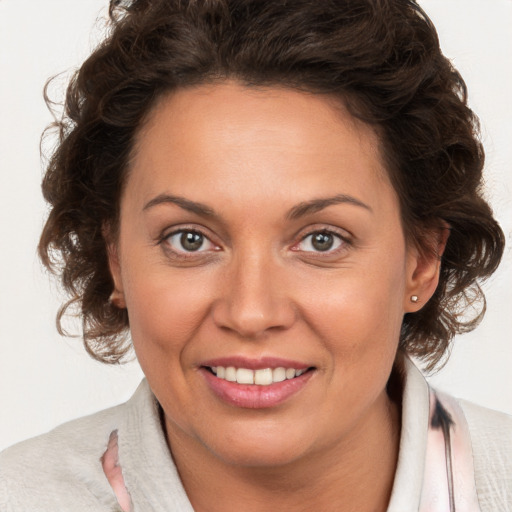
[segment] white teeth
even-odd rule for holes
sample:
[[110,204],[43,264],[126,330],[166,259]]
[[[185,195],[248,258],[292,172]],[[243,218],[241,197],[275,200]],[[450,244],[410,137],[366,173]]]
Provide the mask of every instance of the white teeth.
[[240,368],[236,370],[236,379],[237,383],[242,384],[254,384],[254,371],[253,371],[249,369]]
[[298,377],[306,372],[306,369],[297,370],[293,368],[278,367],[273,369],[269,368],[254,370],[242,368],[215,366],[210,368],[218,378],[237,383],[242,384],[266,386]]
[[236,369],[233,367],[227,367],[225,370],[225,379],[232,382],[236,382]]
[[286,380],[286,369],[282,367],[278,367],[273,370],[273,381],[276,382],[281,382],[285,380]]
[[268,386],[269,385],[273,383],[273,376],[272,369],[268,368],[264,369],[260,369],[255,371],[254,374],[254,383],[258,385]]
[[296,374],[296,370],[292,368],[288,368],[285,373],[286,377],[286,379],[290,379],[294,378]]

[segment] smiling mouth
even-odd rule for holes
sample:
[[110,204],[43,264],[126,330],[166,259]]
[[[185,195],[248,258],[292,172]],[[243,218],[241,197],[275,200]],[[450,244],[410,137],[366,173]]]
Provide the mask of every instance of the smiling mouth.
[[226,367],[220,366],[205,367],[218,378],[230,382],[235,382],[239,384],[262,386],[269,386],[276,383],[294,379],[313,369],[314,368],[304,368],[300,369],[283,367],[258,369],[238,368],[231,366]]

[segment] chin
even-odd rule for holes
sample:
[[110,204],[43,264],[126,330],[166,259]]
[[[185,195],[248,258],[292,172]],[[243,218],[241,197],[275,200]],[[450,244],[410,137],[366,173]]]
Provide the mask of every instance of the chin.
[[241,445],[225,447],[218,447],[214,454],[218,458],[228,465],[250,468],[273,468],[282,467],[295,462],[305,454],[296,446],[287,446],[278,441],[256,446],[252,445]]
[[245,467],[277,467],[289,464],[306,455],[307,447],[311,442],[302,432],[294,432],[282,425],[264,425],[260,423],[249,428],[241,429],[233,429],[229,432],[216,433],[210,432],[211,437],[201,440],[216,458],[230,465]]

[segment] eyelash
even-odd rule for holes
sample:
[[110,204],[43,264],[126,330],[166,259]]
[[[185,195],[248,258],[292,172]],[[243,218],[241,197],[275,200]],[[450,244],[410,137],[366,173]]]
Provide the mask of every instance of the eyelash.
[[[353,244],[350,238],[332,229],[321,228],[309,231],[296,242],[290,250],[298,252],[301,250],[295,248],[312,236],[320,234],[329,235],[339,240],[339,245],[335,249],[331,249],[324,251],[303,251],[315,255],[314,257],[324,257],[336,255],[345,250]],[[202,255],[207,251],[195,251],[177,250],[170,247],[169,240],[176,235],[182,235],[186,233],[196,234],[202,236],[204,241],[207,241],[215,247],[215,251],[221,250],[210,239],[210,237],[200,230],[196,228],[190,228],[182,227],[169,233],[165,233],[158,241],[160,245],[166,244],[166,250],[172,253],[174,257],[181,259],[186,259],[197,258],[198,255]]]
[[333,229],[322,229],[317,229],[309,232],[300,238],[300,240],[291,249],[298,252],[300,250],[294,248],[303,243],[310,237],[317,235],[328,235],[339,241],[339,245],[335,248],[324,251],[303,251],[315,257],[325,257],[334,256],[346,250],[352,243],[348,236],[342,234],[334,230]]
[[218,247],[210,239],[210,237],[200,230],[196,228],[191,228],[181,227],[181,228],[165,234],[161,237],[158,243],[165,246],[165,250],[172,253],[173,257],[179,258],[184,260],[193,258],[197,258],[198,255],[204,255],[204,251],[187,251],[183,249],[181,251],[174,249],[170,246],[169,240],[174,236],[178,235],[182,235],[186,233],[196,234],[202,236],[204,241],[207,241],[215,247]]

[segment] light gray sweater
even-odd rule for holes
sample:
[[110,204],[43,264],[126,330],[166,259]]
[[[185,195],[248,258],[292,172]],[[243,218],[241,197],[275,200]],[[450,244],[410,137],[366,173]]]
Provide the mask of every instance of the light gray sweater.
[[[112,431],[118,431],[119,459],[126,486],[130,494],[134,512],[193,512],[166,443],[159,416],[159,407],[147,381],[143,380],[132,398],[126,403],[65,424],[46,434],[15,445],[0,453],[0,512],[117,512],[121,510],[103,471],[101,461]],[[469,427],[478,500],[481,512],[501,512],[512,511],[512,417],[482,408],[463,401],[459,401]],[[402,409],[402,427],[398,465],[388,512],[410,512],[419,510],[423,485],[429,418],[429,388],[423,376],[410,361],[406,361]]]

